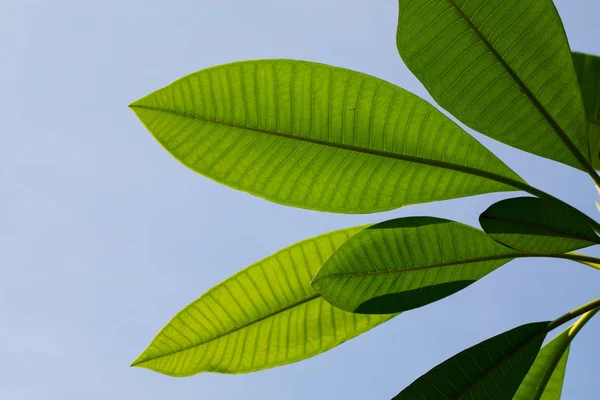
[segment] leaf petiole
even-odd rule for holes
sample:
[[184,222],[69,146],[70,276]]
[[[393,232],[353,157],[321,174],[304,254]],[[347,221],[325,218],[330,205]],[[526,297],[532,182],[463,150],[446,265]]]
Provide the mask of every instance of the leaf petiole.
[[575,336],[583,327],[600,309],[600,297],[571,311],[556,319],[549,324],[545,332],[549,332],[566,323],[582,315],[584,315],[573,327],[569,335]]
[[593,257],[580,254],[572,252],[568,253],[562,254],[561,255],[553,256],[554,257],[572,260],[573,261],[579,262],[588,266],[595,269],[600,270],[600,258]]

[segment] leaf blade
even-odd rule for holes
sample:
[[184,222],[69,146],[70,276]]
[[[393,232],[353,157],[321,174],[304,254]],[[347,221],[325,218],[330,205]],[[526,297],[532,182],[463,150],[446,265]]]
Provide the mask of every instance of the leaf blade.
[[484,341],[459,353],[435,367],[415,381],[396,396],[395,400],[421,399],[426,400],[449,400],[469,398],[473,399],[488,398],[498,400],[510,400],[533,363],[545,337],[548,322],[540,322],[520,326]]
[[587,118],[592,162],[595,169],[600,169],[600,57],[583,53],[573,52],[573,56],[574,64],[582,96]]
[[[405,205],[499,191],[509,191],[523,181],[490,152],[424,100],[382,80],[349,70],[313,63],[288,60],[260,60],[221,65],[189,75],[135,102],[130,106],[163,147],[182,163],[198,173],[234,188],[284,205],[330,212],[365,213],[384,211]],[[417,187],[411,184],[416,181],[423,182]]]
[[590,154],[586,131],[585,116],[567,40],[560,18],[551,0],[510,0],[499,2],[488,2],[484,0],[442,0],[430,2],[426,0],[401,0],[397,36],[397,45],[401,56],[408,67],[419,79],[437,102],[469,127],[511,146],[585,170],[590,168]]
[[443,298],[463,289],[494,270],[522,254],[499,244],[479,230],[456,222],[430,217],[408,217],[388,221],[369,227],[345,243],[323,266],[313,280],[312,285],[328,302],[341,309],[352,312],[370,314],[381,314],[405,311],[425,305]]
[[566,367],[570,346],[569,332],[571,327],[567,329],[543,347],[536,358],[531,368],[524,379],[514,397],[513,400],[560,400]]
[[600,244],[600,239],[592,227],[590,218],[577,210],[562,203],[549,199],[544,199],[529,197],[520,197],[502,200],[494,204],[481,214],[479,220],[484,231],[500,243],[523,252],[537,254],[559,254],[594,245]]
[[181,311],[165,326],[148,347],[134,362],[133,366],[141,366],[169,376],[188,376],[203,372],[236,373],[251,372],[299,361],[330,349],[388,320],[393,316],[359,316],[335,309],[323,300],[310,286],[310,281],[324,260],[328,257],[342,244],[366,227],[357,227],[333,232],[297,243],[254,264],[216,286]]

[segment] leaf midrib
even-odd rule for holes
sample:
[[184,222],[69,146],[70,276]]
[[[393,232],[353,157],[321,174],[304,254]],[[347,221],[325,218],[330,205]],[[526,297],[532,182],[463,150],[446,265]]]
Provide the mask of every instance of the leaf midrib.
[[548,368],[544,371],[544,375],[542,377],[541,382],[536,391],[532,400],[540,400],[550,381],[550,380],[562,358],[569,349],[572,338],[567,337],[566,341],[562,345],[559,352],[557,352],[551,360]]
[[158,359],[170,356],[182,352],[201,346],[248,327],[287,311],[293,308],[317,299],[321,297],[321,295],[317,293],[300,301],[293,303],[286,307],[275,311],[262,317],[222,333],[205,341],[192,345],[191,345],[156,356],[144,359],[141,361],[136,360],[131,365],[132,367],[143,364]]
[[137,108],[160,112],[210,123],[272,135],[283,138],[305,142],[373,155],[399,160],[413,162],[441,168],[453,170],[468,174],[481,177],[501,183],[519,190],[530,192],[531,188],[525,183],[500,175],[475,168],[465,166],[443,161],[430,159],[391,152],[383,150],[372,149],[311,138],[257,128],[250,127],[207,118],[174,110],[142,105],[131,104],[129,107],[133,109]]
[[545,337],[548,333],[548,329],[549,325],[546,328],[534,335],[528,340],[523,343],[512,351],[508,353],[501,358],[500,362],[496,364],[491,368],[484,373],[478,378],[461,391],[460,391],[456,400],[460,400],[474,388],[488,377],[495,371],[499,368],[503,366],[507,361],[515,356],[522,350],[537,340],[541,337]]
[[461,17],[467,22],[474,33],[478,35],[481,40],[513,79],[517,83],[521,89],[530,99],[538,110],[551,126],[576,158],[583,168],[588,171],[596,172],[591,165],[575,144],[551,115],[510,66],[487,39],[479,29],[457,4],[454,0],[447,0],[454,8]]
[[480,262],[502,260],[529,257],[539,257],[539,255],[527,254],[514,254],[510,255],[499,255],[486,257],[474,258],[463,260],[458,260],[441,263],[432,264],[419,266],[382,271],[372,271],[361,273],[335,274],[320,277],[312,282],[315,284],[323,279],[334,278],[334,279],[341,278],[348,278],[372,276],[399,273],[403,273],[435,268],[441,268],[450,266]]
[[[482,215],[480,219],[501,222],[525,227],[534,228],[543,231],[560,234],[562,236],[583,241],[594,244],[600,244],[600,238],[593,240],[590,238],[579,236],[573,233],[566,232],[551,228],[537,225],[523,221],[519,221],[501,218]],[[503,234],[501,233],[495,233],[498,234]]]

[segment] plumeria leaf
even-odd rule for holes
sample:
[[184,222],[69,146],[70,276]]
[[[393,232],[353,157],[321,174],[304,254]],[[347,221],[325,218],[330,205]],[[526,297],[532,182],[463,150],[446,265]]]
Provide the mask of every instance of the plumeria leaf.
[[394,209],[406,205],[501,191],[510,191],[523,182],[515,173],[478,142],[426,101],[388,82],[357,72],[315,63],[287,60],[259,60],[223,65],[193,73],[135,102],[130,106],[162,146],[177,159],[192,170],[233,188],[285,205],[316,210],[343,213],[369,213]]

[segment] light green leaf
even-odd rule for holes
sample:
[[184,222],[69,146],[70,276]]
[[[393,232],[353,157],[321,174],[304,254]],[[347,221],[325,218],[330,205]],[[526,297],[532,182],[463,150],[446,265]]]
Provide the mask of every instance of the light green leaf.
[[584,214],[572,207],[554,200],[529,197],[521,197],[503,200],[494,204],[480,215],[479,220],[484,231],[499,242],[510,247],[523,252],[537,254],[558,254],[594,245],[600,243],[600,239],[591,226],[592,220]]
[[354,312],[368,314],[392,313],[408,310],[425,305],[450,295],[466,287],[521,254],[498,243],[480,230],[455,222],[431,217],[409,217],[387,221],[372,226],[359,233],[341,247],[323,266],[315,277],[312,284],[328,302],[341,309]]
[[345,312],[334,308],[322,299],[310,286],[311,279],[326,259],[351,237],[363,230],[364,226],[337,231],[300,242],[250,266],[211,289],[176,315],[161,331],[132,365],[143,367],[171,376],[188,376],[202,372],[239,373],[255,371],[291,363],[319,354],[348,340],[393,317],[360,315]]
[[540,322],[521,326],[486,340],[470,348],[459,353],[435,367],[415,381],[395,397],[396,400],[439,400],[478,399],[510,400],[515,393],[533,363],[546,335],[547,322]]
[[513,400],[560,400],[571,340],[569,336],[570,327],[542,348],[528,373],[521,384]]
[[349,213],[368,213],[388,210],[407,205],[500,191],[510,191],[523,182],[517,175],[473,138],[424,100],[380,79],[348,70],[315,63],[287,60],[262,60],[228,64],[196,72],[135,102],[130,106],[163,147],[182,163],[197,172],[226,185],[281,204],[323,211]]
[[586,120],[568,43],[560,18],[551,0],[399,0],[400,8],[397,36],[397,45],[401,56],[409,68],[421,81],[436,101],[469,127],[511,146],[585,170],[591,170],[589,144],[586,132]]
[[573,58],[576,71],[586,113],[588,122],[588,132],[593,165],[595,169],[600,169],[600,57],[592,55],[580,53],[573,53]]

